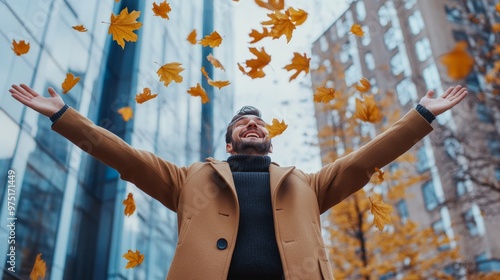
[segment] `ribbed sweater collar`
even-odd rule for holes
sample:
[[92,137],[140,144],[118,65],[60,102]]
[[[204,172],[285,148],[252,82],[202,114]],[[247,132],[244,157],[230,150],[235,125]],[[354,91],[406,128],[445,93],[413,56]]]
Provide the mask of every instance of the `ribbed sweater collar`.
[[243,155],[242,155],[231,155],[227,160],[230,166],[231,172],[269,172],[269,166],[271,162],[271,158],[268,156]]

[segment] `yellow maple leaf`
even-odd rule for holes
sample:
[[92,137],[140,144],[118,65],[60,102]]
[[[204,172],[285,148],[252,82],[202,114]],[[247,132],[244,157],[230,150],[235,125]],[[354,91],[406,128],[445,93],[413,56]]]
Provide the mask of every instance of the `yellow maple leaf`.
[[80,78],[81,77],[76,77],[71,73],[67,73],[64,81],[62,84],[63,94],[66,94],[70,90],[79,82]]
[[335,94],[336,92],[334,88],[330,88],[320,87],[318,88],[317,88],[313,98],[314,98],[314,102],[320,102],[327,103],[334,99],[335,98]]
[[384,181],[384,174],[385,172],[376,167],[375,168],[375,172],[379,173],[378,174],[378,179],[380,183]]
[[359,82],[361,84],[357,84],[355,87],[357,90],[363,93],[367,92],[371,89],[371,85],[370,82],[367,78],[363,77],[362,77]]
[[199,84],[198,82],[196,87],[190,87],[187,92],[191,95],[193,96],[197,96],[201,97],[201,100],[203,104],[204,104],[210,101],[210,100],[205,90],[201,87],[200,82]]
[[128,107],[123,107],[119,109],[118,108],[118,113],[122,116],[123,120],[127,122],[133,117],[133,111],[131,107],[127,106]]
[[159,94],[151,94],[151,90],[147,87],[145,88],[144,88],[142,93],[136,95],[135,98],[136,102],[140,104],[141,104],[156,97]]
[[277,118],[273,118],[272,123],[271,125],[266,124],[266,128],[269,132],[269,138],[272,138],[281,134],[287,129],[288,125],[282,120],[280,123]]
[[370,203],[370,208],[371,212],[374,216],[374,223],[381,232],[384,228],[386,224],[390,224],[391,223],[391,219],[390,214],[391,214],[393,210],[392,206],[385,204],[382,200],[374,198],[374,200],[373,200],[369,197]]
[[267,2],[265,2],[261,0],[255,0],[256,4],[261,7],[264,8],[274,11],[276,10],[280,10],[284,9],[284,0],[267,0]]
[[152,11],[154,12],[154,16],[158,16],[164,18],[168,20],[169,19],[168,14],[171,10],[170,4],[165,1],[164,1],[159,4],[159,5],[154,2],[153,1],[153,6]]
[[213,66],[222,70],[225,71],[225,70],[224,66],[220,63],[220,61],[215,58],[212,54],[210,54],[206,57],[207,59]]
[[124,213],[126,216],[130,216],[135,212],[136,208],[135,202],[132,193],[129,193],[126,199],[122,202],[125,207],[124,212]]
[[133,11],[129,14],[127,6],[117,15],[111,14],[110,22],[111,21],[108,31],[108,34],[112,34],[113,40],[124,49],[125,41],[136,42],[138,37],[133,31],[139,29],[142,25],[142,23],[136,21],[140,15],[141,11]]
[[292,35],[295,28],[295,24],[290,20],[289,16],[279,11],[275,11],[275,14],[267,14],[270,20],[260,23],[263,25],[272,25],[270,33],[273,39],[277,39],[284,35],[285,35],[287,39],[287,44],[291,39]]
[[37,253],[36,259],[31,272],[30,275],[30,279],[33,280],[38,280],[39,278],[43,279],[45,278],[46,270],[46,265],[45,261],[41,258],[42,254],[40,252],[38,255]]
[[262,33],[259,33],[257,30],[253,29],[249,35],[249,36],[253,38],[253,40],[249,42],[251,44],[259,42],[261,40],[266,37],[270,36],[269,30],[267,28],[263,27],[263,29]]
[[497,4],[496,4],[495,8],[498,14],[499,12],[500,14],[500,3],[499,3]]
[[377,106],[373,95],[369,95],[364,97],[364,101],[356,98],[356,111],[354,115],[354,117],[355,117],[363,121],[368,122],[375,123],[381,121],[383,117],[378,106]]
[[202,65],[201,71],[202,75],[208,80],[210,80],[210,78],[204,67]]
[[228,81],[214,81],[210,79],[208,79],[208,84],[212,86],[216,87],[220,89],[223,87],[227,86],[231,83]]
[[298,26],[304,23],[307,18],[308,14],[307,12],[301,9],[297,10],[295,10],[295,9],[291,7],[287,9],[286,14],[290,17],[291,21],[296,25],[294,26]]
[[182,64],[177,62],[173,62],[171,63],[167,63],[160,67],[157,71],[158,76],[160,77],[160,81],[163,81],[165,86],[167,86],[173,81],[177,83],[179,83],[183,81],[183,77],[178,74],[184,70],[184,68],[180,67]]
[[495,34],[496,33],[500,32],[500,23],[495,23],[493,24],[492,25],[492,30]]
[[448,75],[451,79],[458,80],[462,79],[468,76],[472,69],[474,65],[474,61],[473,57],[468,54],[467,50],[467,46],[468,46],[466,41],[459,41],[455,46],[453,50],[446,54],[442,56],[440,60],[443,65],[447,68]]
[[264,51],[266,50],[262,47],[260,51],[255,48],[249,48],[250,52],[256,56],[256,58],[254,59],[250,59],[245,61],[246,67],[250,68],[251,69],[247,72],[238,62],[238,67],[240,71],[241,71],[246,75],[250,76],[252,79],[265,77],[265,74],[263,68],[269,64],[271,60],[271,56]]
[[75,25],[77,26],[72,26],[72,28],[80,32],[85,32],[88,30],[82,25]]
[[144,259],[144,255],[139,252],[141,251],[137,250],[134,253],[133,251],[129,249],[127,253],[125,253],[122,257],[126,259],[128,262],[125,268],[127,269],[130,268],[134,268],[142,263]]
[[294,79],[298,76],[300,72],[304,71],[306,75],[308,72],[309,74],[309,67],[311,58],[307,58],[307,54],[306,56],[305,52],[303,56],[296,52],[294,52],[294,56],[291,61],[291,64],[287,65],[283,68],[287,70],[287,71],[296,70],[296,72],[290,77],[289,81],[293,80]]
[[193,29],[189,35],[188,34],[187,41],[189,42],[194,45],[195,45],[197,41],[196,38],[197,34],[196,29]]
[[360,37],[364,36],[364,32],[361,25],[357,24],[353,24],[351,27],[350,32],[355,35]]
[[213,47],[211,48],[218,47],[222,42],[222,38],[217,31],[213,31],[211,34],[207,35],[202,39],[198,42],[200,44],[205,47],[208,46]]
[[27,43],[23,40],[18,41],[20,42],[16,42],[14,39],[12,42],[12,49],[18,57],[19,56],[20,56],[27,53],[29,51],[30,47],[30,43]]

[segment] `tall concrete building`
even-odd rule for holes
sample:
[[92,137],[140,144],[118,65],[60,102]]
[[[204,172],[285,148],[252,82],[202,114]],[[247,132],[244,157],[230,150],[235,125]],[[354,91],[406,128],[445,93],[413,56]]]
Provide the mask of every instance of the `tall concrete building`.
[[[312,72],[313,88],[324,86],[338,88],[351,88],[362,77],[368,78],[372,86],[371,92],[380,103],[384,102],[392,92],[397,99],[384,114],[399,110],[403,113],[414,107],[425,93],[432,89],[440,96],[448,87],[460,83],[468,87],[470,93],[466,100],[452,110],[438,117],[434,125],[436,131],[427,137],[411,151],[417,155],[417,162],[411,172],[422,175],[428,175],[429,179],[408,189],[408,198],[398,202],[395,207],[402,218],[414,220],[423,227],[433,227],[436,233],[445,234],[456,241],[451,244],[458,247],[462,256],[460,264],[443,264],[443,270],[455,275],[500,270],[500,245],[498,216],[500,212],[499,199],[500,185],[500,102],[497,85],[489,81],[488,75],[495,74],[495,60],[500,57],[493,51],[500,37],[492,31],[492,26],[500,20],[500,15],[495,10],[495,1],[477,0],[450,1],[440,0],[389,0],[367,1],[351,1],[349,7],[313,45]],[[341,155],[346,148],[355,146],[360,137],[338,139],[322,138],[321,130],[339,127],[337,110],[333,105],[316,104],[316,113],[322,155],[325,163]],[[453,81],[448,77],[446,67],[440,63],[440,57],[453,49],[459,41],[466,41],[469,53],[475,58],[475,65],[471,72],[463,81]],[[349,31],[353,24],[361,24],[366,34],[360,38]],[[371,126],[370,129],[380,130],[389,124],[387,116],[380,125]],[[353,105],[346,111],[354,112]],[[353,104],[353,99],[346,102]]]
[[[0,64],[0,123],[3,129],[0,140],[0,193],[1,201],[0,216],[3,225],[0,230],[0,242],[2,279],[27,279],[39,252],[47,265],[46,279],[165,279],[177,241],[177,223],[175,214],[131,184],[120,179],[117,172],[94,159],[51,130],[51,120],[23,106],[11,97],[7,90],[11,84],[25,83],[46,96],[46,89],[51,86],[59,92],[66,73],[70,72],[81,78],[74,88],[62,97],[64,101],[97,124],[113,132],[136,148],[150,151],[162,158],[180,165],[187,165],[199,160],[201,135],[201,100],[186,93],[187,89],[201,82],[202,46],[189,44],[186,39],[193,28],[198,31],[197,40],[202,36],[204,12],[203,1],[170,0],[169,20],[154,16],[152,0],[91,1],[55,0],[35,1],[0,1],[1,22],[0,39],[3,60]],[[213,26],[224,38],[224,43],[212,53],[226,66],[226,72],[213,71],[213,79],[232,80],[233,51],[232,43],[231,4],[221,0],[213,0]],[[111,13],[117,14],[125,8],[142,11],[138,20],[144,24],[136,33],[139,39],[135,43],[127,42],[123,50],[107,33]],[[215,118],[213,130],[215,141],[214,156],[220,158],[225,153],[223,135],[233,112],[232,85],[217,92],[213,101]],[[165,87],[156,73],[160,65],[170,62],[182,62],[184,82]],[[122,256],[129,250],[138,250],[145,255],[143,264],[133,269],[124,269],[127,262]],[[10,49],[13,40],[25,40],[30,43],[31,50],[23,56],[16,56]],[[137,210],[131,217],[125,217],[122,202],[130,192],[134,194]],[[158,97],[143,104],[135,104],[134,96],[148,86]],[[123,106],[131,106],[134,110],[134,117],[126,123],[116,111]],[[89,30],[81,34],[70,27],[82,24]],[[14,220],[16,228],[4,226]]]

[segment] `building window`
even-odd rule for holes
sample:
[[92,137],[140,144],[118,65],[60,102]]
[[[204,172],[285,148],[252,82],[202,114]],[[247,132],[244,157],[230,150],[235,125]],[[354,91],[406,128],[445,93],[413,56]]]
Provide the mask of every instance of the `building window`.
[[404,6],[406,9],[410,9],[416,4],[417,0],[405,0],[405,2]]
[[366,10],[365,6],[364,1],[358,1],[356,5],[356,9],[357,19],[361,21],[363,21],[366,17]]
[[345,81],[347,86],[350,86],[358,82],[359,77],[361,76],[361,72],[359,71],[359,67],[356,67],[356,65],[351,65],[350,67],[345,70]]
[[446,138],[444,141],[444,147],[447,155],[451,157],[452,159],[456,159],[457,155],[457,151],[459,154],[460,150],[460,144],[457,139],[453,138]]
[[458,7],[454,6],[445,5],[445,11],[447,18],[448,21],[450,22],[459,24],[463,22],[462,21],[464,17],[462,16],[462,12]]
[[490,258],[486,252],[480,254],[475,257],[475,261],[477,269],[477,271],[481,272],[485,272],[500,271],[500,260],[496,259],[490,259]]
[[416,48],[416,52],[418,60],[422,62],[423,61],[427,60],[432,54],[431,46],[429,40],[426,38],[420,39],[422,40],[417,41],[415,46]]
[[351,46],[349,41],[346,41],[342,46],[339,56],[341,63],[347,63],[351,58],[352,60],[351,51]]
[[369,27],[370,26],[366,25],[362,27],[363,31],[364,31],[364,35],[361,39],[362,44],[365,46],[369,45],[371,42],[371,37]]
[[402,223],[405,224],[408,219],[409,215],[409,213],[406,201],[403,199],[396,204],[396,207]]
[[480,235],[484,234],[484,222],[478,206],[477,205],[473,205],[470,209],[463,213],[463,217],[466,227],[468,230],[470,235],[473,236]]
[[432,180],[428,181],[422,186],[422,190],[424,201],[425,206],[428,211],[432,211],[433,210],[438,206],[438,202],[433,183]]
[[403,42],[403,37],[400,28],[398,28],[392,27],[388,29],[384,35],[384,41],[386,46],[388,50],[391,50],[395,48],[400,44]]
[[490,108],[484,103],[478,103],[476,107],[478,118],[481,122],[492,124],[494,122]]
[[402,56],[400,52],[398,52],[391,58],[390,63],[391,69],[391,73],[395,76],[399,75],[401,73],[405,70],[405,64],[403,60]]
[[367,52],[365,55],[365,64],[368,70],[374,70],[375,68],[375,62],[373,54],[371,52]]
[[418,10],[416,10],[413,14],[409,16],[408,20],[412,34],[416,35],[420,33],[424,28],[425,26],[423,18],[421,12]]
[[[432,224],[432,227],[434,232],[438,237],[438,239],[441,243],[447,237],[446,232],[444,226],[443,220],[441,219]],[[447,250],[451,248],[449,242],[438,247],[438,250],[441,251]]]
[[394,9],[393,3],[388,1],[386,1],[384,5],[381,6],[378,12],[379,20],[379,21],[382,26],[386,26],[396,15]]
[[373,94],[377,94],[379,91],[378,85],[377,83],[377,79],[376,81],[375,77],[371,77],[373,78],[370,78],[371,91]]
[[417,96],[417,90],[415,84],[408,78],[401,81],[397,84],[396,89],[398,97],[400,104],[404,106],[405,105],[412,100],[415,100]]
[[426,150],[425,146],[422,146],[422,147],[418,149],[417,154],[418,161],[417,164],[417,171],[420,173],[422,173],[426,171],[430,168],[429,161]]
[[425,83],[426,83],[427,89],[437,90],[440,86],[441,85],[440,76],[437,68],[435,64],[434,63],[426,67],[423,71],[423,75]]

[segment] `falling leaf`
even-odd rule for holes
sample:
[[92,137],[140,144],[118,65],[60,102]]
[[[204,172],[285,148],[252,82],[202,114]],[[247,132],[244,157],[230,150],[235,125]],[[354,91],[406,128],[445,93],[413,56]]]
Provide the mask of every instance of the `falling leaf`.
[[263,27],[263,29],[262,33],[259,33],[257,30],[253,29],[249,35],[249,36],[253,38],[253,40],[248,43],[252,44],[258,42],[264,38],[270,36],[269,30],[267,28]]
[[264,8],[274,11],[276,10],[280,10],[284,9],[284,0],[267,0],[267,2],[265,2],[261,0],[255,0],[256,4],[261,7]]
[[295,9],[291,7],[287,9],[286,14],[290,16],[291,21],[296,25],[294,26],[298,26],[304,23],[307,18],[308,14],[308,13],[301,9],[297,10],[295,10]]
[[115,2],[119,2],[121,0],[115,0]]
[[129,193],[126,199],[122,202],[125,206],[124,213],[126,216],[130,216],[135,212],[136,208],[135,202],[132,193]]
[[80,32],[85,32],[88,30],[82,25],[75,25],[77,26],[72,26],[72,28]]
[[27,53],[29,51],[30,47],[30,43],[26,43],[24,40],[20,40],[18,44],[14,39],[12,42],[12,49],[18,57],[19,56],[20,56]]
[[171,8],[169,4],[165,1],[164,1],[159,4],[159,5],[154,2],[153,5],[152,11],[154,12],[154,16],[159,16],[163,18],[168,20],[169,19],[168,14],[171,10]]
[[132,117],[133,115],[133,111],[131,107],[127,106],[128,107],[123,107],[119,109],[118,108],[118,113],[121,114],[122,117],[124,121],[128,122]]
[[320,102],[327,103],[334,99],[336,93],[334,88],[330,88],[320,87],[316,89],[316,93],[314,95],[314,102]]
[[215,67],[223,70],[224,72],[225,70],[225,69],[223,65],[211,54],[210,54],[205,58],[207,58],[210,63],[211,61],[211,64]]
[[378,106],[377,106],[373,95],[369,95],[364,97],[364,101],[356,98],[356,113],[355,111],[354,117],[355,117],[362,120],[362,121],[374,123],[381,121],[383,117]]
[[271,56],[264,51],[266,50],[262,47],[260,51],[255,48],[249,48],[250,52],[256,56],[256,57],[257,58],[253,59],[246,60],[246,67],[252,68],[247,72],[238,62],[238,67],[240,71],[249,76],[253,79],[257,78],[261,78],[265,76],[265,74],[263,70],[263,68],[269,64],[271,60]]
[[79,82],[80,78],[81,77],[76,77],[71,73],[67,73],[64,81],[62,84],[63,94],[66,94],[70,90]]
[[379,173],[378,174],[378,176],[379,182],[383,182],[384,180],[384,174],[385,172],[376,167],[375,168],[375,172]]
[[270,33],[273,39],[277,39],[284,35],[286,36],[288,42],[290,41],[294,30],[296,28],[295,25],[287,15],[279,11],[275,11],[275,14],[268,14],[268,17],[272,19],[260,23],[263,25],[272,25]]
[[118,16],[111,14],[111,23],[109,27],[108,34],[112,34],[114,40],[124,49],[125,43],[124,41],[136,42],[138,37],[133,31],[139,29],[142,25],[142,23],[136,21],[140,15],[141,11],[132,11],[130,14],[127,7],[125,7]]
[[383,230],[385,225],[391,223],[391,219],[390,215],[393,211],[392,206],[386,204],[382,201],[380,199],[376,199],[372,200],[373,199],[369,198],[370,202],[370,208],[371,212],[374,216],[374,223],[379,230],[381,231]]
[[218,33],[217,31],[213,31],[211,34],[207,35],[202,39],[198,43],[205,47],[208,46],[213,47],[211,48],[218,47],[222,42],[222,38]]
[[227,86],[231,83],[228,81],[214,81],[210,79],[208,81],[209,86],[210,85],[216,87],[220,89],[223,87]]
[[272,125],[270,125],[266,124],[266,128],[269,132],[269,138],[272,138],[281,134],[287,129],[288,126],[283,119],[280,123],[277,118],[273,118],[272,123]]
[[201,87],[200,82],[199,84],[198,82],[196,87],[190,87],[188,91],[187,91],[190,95],[194,96],[198,96],[201,97],[201,100],[203,104],[204,104],[210,101],[210,100],[205,90]]
[[130,268],[134,268],[142,263],[144,259],[144,255],[139,252],[141,251],[137,250],[134,253],[133,251],[129,249],[127,253],[122,256],[124,258],[127,260],[128,260],[128,262],[125,268],[127,269]]
[[202,67],[201,70],[202,75],[208,80],[210,80],[210,78],[204,67]]
[[309,74],[309,66],[311,58],[307,58],[307,56],[304,52],[304,54],[302,57],[299,53],[295,52],[294,51],[294,56],[292,59],[291,64],[287,65],[283,68],[287,70],[287,71],[296,70],[296,74],[295,72],[290,78],[289,81],[293,80],[294,79],[298,76],[300,72],[304,71],[306,75],[308,72]]
[[499,12],[500,14],[500,3],[499,3],[497,4],[496,4],[495,8],[498,14]]
[[355,35],[360,37],[364,36],[364,31],[362,30],[362,26],[358,24],[353,24],[350,30],[351,33]]
[[492,30],[495,34],[496,33],[500,32],[500,23],[495,23],[493,24],[492,25]]
[[140,104],[141,104],[151,99],[155,98],[158,94],[151,94],[151,90],[147,87],[145,88],[144,88],[142,93],[136,95],[135,98],[136,102]]
[[40,252],[36,257],[36,259],[31,272],[30,275],[30,279],[33,280],[38,280],[39,278],[43,279],[45,278],[46,270],[46,265],[45,261],[41,258],[42,254]]
[[441,62],[447,69],[448,75],[451,79],[458,80],[462,79],[468,76],[472,69],[474,64],[474,60],[467,51],[467,46],[468,46],[466,41],[461,41],[457,43],[452,51],[446,54],[441,57]]
[[367,78],[363,77],[362,77],[359,82],[361,84],[357,84],[355,87],[357,90],[363,93],[367,92],[371,89],[371,85],[370,82]]
[[188,34],[187,41],[189,42],[194,45],[195,45],[197,41],[196,38],[197,34],[196,29],[193,29],[189,35]]
[[173,62],[171,63],[167,63],[160,67],[157,71],[158,76],[160,77],[160,81],[163,81],[165,86],[167,86],[173,81],[177,83],[179,83],[183,81],[183,77],[178,74],[184,70],[184,68],[180,67],[182,64],[177,62]]

